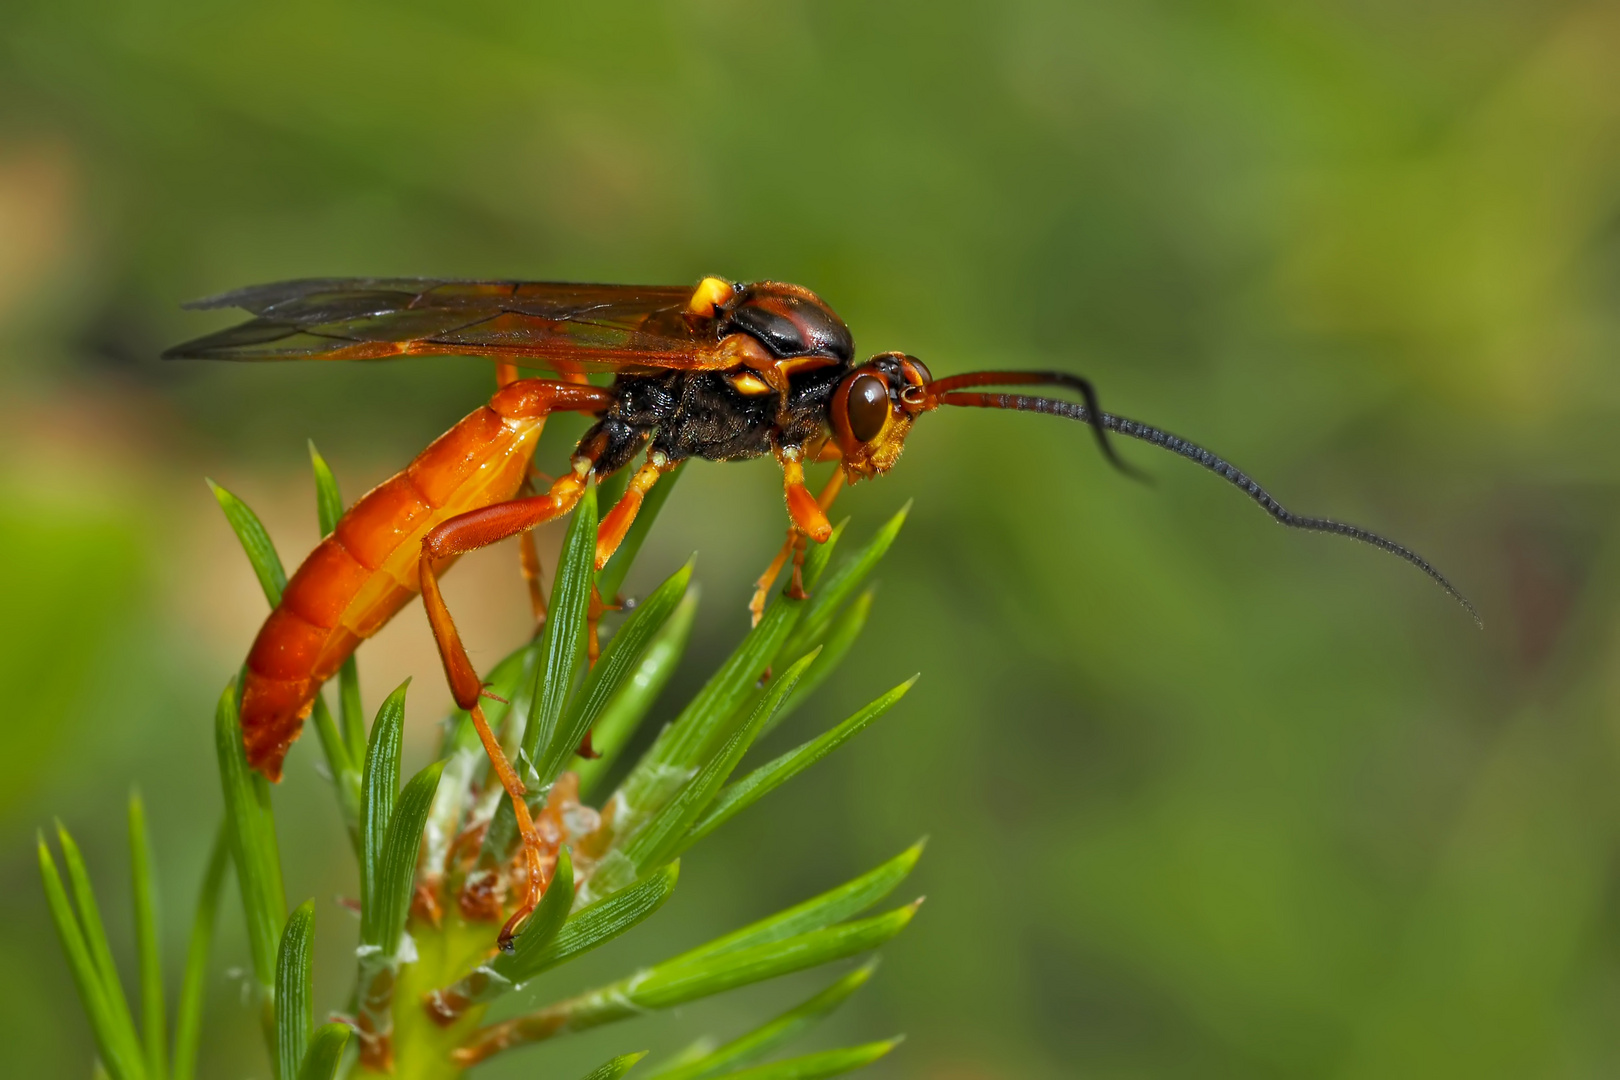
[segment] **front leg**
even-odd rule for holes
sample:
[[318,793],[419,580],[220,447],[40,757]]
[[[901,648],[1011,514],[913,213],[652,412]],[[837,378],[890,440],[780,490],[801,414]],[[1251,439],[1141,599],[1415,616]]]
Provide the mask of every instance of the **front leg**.
[[[802,566],[808,539],[823,544],[831,535],[831,526],[826,513],[847,479],[842,468],[836,470],[818,496],[812,496],[804,483],[802,453],[790,450],[779,450],[777,455],[784,472],[784,494],[790,520],[786,541],[774,560],[756,582],[756,588],[749,605],[752,625],[757,626],[763,615],[770,590],[791,555],[793,559],[793,571],[787,594],[794,599],[807,599],[802,580]],[[814,460],[838,460],[837,448],[829,442],[814,455]]]

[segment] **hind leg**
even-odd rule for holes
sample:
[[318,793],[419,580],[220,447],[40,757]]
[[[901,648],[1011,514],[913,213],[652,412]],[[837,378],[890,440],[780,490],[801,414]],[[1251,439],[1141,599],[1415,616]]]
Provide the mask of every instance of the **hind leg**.
[[436,527],[424,537],[421,570],[422,597],[454,699],[471,716],[480,739],[500,781],[509,796],[524,845],[528,879],[526,897],[502,929],[499,943],[509,949],[516,929],[538,903],[545,887],[542,875],[542,843],[536,831],[525,800],[526,788],[504,753],[480,706],[482,681],[471,662],[440,591],[433,565],[440,560],[484,547],[571,512],[583,492],[589,477],[590,461],[579,458],[574,471],[556,481],[546,495],[517,499],[457,516]]

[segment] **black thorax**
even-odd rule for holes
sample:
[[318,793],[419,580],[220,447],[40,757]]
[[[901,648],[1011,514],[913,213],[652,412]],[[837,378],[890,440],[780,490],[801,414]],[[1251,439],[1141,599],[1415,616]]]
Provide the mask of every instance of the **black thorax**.
[[829,432],[828,411],[830,398],[848,369],[839,363],[792,376],[785,409],[780,412],[776,394],[742,394],[732,386],[726,373],[711,371],[689,372],[673,371],[643,376],[619,375],[613,387],[618,399],[580,441],[581,450],[597,439],[605,440],[594,470],[599,478],[619,470],[650,442],[650,449],[664,454],[672,462],[694,457],[717,461],[744,460],[771,452],[775,448],[799,448]]

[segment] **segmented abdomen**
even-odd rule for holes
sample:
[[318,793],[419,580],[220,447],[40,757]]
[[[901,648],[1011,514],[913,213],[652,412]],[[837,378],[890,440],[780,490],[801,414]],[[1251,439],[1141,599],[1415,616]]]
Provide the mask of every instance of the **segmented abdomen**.
[[332,534],[321,541],[289,579],[280,602],[259,632],[247,658],[241,720],[248,763],[272,780],[279,780],[286,749],[297,738],[317,692],[362,641],[376,632],[420,591],[419,566],[422,538],[431,528],[456,515],[512,498],[521,484],[545,420],[504,418],[486,405],[473,412],[427,448],[408,467],[369,492],[344,514]]

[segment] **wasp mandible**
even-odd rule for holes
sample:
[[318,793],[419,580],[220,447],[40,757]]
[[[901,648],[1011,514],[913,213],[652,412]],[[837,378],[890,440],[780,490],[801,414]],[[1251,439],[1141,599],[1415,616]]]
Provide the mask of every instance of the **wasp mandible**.
[[[524,797],[524,785],[506,758],[479,705],[482,686],[440,592],[439,578],[456,557],[521,533],[522,564],[537,618],[545,616],[531,529],[570,512],[588,485],[642,460],[597,531],[596,564],[600,569],[622,541],[650,488],[688,457],[727,462],[772,454],[780,464],[790,528],[784,546],[757,584],[750,608],[757,622],[774,581],[791,560],[790,596],[804,597],[799,571],[808,541],[824,542],[832,531],[826,512],[843,484],[875,477],[893,466],[917,417],[946,405],[1037,412],[1087,423],[1108,461],[1128,472],[1108,436],[1128,436],[1186,457],[1238,487],[1284,526],[1343,535],[1378,547],[1420,568],[1480,621],[1476,610],[1435,567],[1412,550],[1355,525],[1293,514],[1244,473],[1213,453],[1158,428],[1102,411],[1091,383],[1071,373],[985,370],[935,379],[921,359],[893,351],[856,363],[851,331],[826,303],[805,287],[770,281],[741,284],[710,276],[692,287],[382,279],[307,279],[250,287],[193,303],[190,308],[245,308],[252,320],[170,349],[165,357],[226,360],[370,360],[412,355],[478,355],[496,360],[498,391],[404,468],[360,499],[300,565],[247,656],[241,719],[249,764],[274,781],[320,687],[355,649],[420,592],[455,702],[470,715],[512,804],[530,863],[527,897],[501,933],[504,945],[540,897],[539,842]],[[531,488],[531,458],[547,416],[562,410],[596,418],[571,455],[569,469],[542,494]],[[836,461],[834,476],[818,495],[804,485],[806,464]],[[991,389],[1018,386],[1069,389],[1078,401]],[[520,377],[519,367],[548,369],[556,378]],[[611,385],[592,385],[591,373],[611,373]]]

